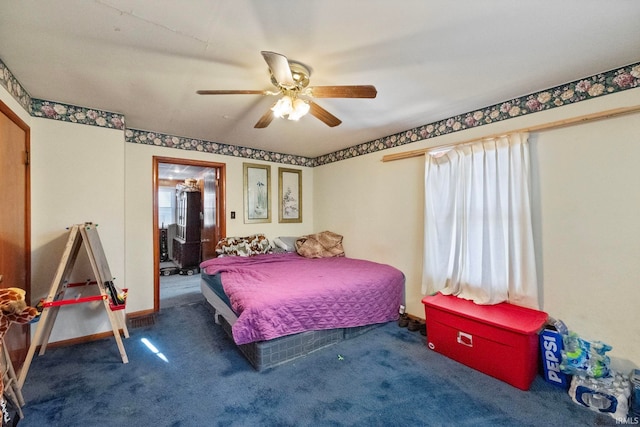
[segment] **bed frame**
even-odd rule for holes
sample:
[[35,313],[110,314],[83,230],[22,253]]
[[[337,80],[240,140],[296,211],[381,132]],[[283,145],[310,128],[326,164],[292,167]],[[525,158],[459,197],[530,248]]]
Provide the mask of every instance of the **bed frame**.
[[[346,339],[354,338],[380,326],[382,324],[374,324],[357,327],[307,331],[266,341],[237,345],[239,349],[255,369],[259,371],[277,366],[329,346]],[[208,285],[206,281],[201,279],[201,291],[205,298],[212,308],[215,322],[220,325],[233,342],[232,326],[238,318],[230,308]]]

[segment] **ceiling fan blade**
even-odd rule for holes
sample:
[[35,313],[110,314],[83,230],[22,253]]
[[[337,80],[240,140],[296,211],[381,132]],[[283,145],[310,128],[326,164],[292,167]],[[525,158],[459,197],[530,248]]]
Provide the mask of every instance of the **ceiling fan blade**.
[[320,106],[312,101],[307,101],[310,107],[309,113],[317,118],[329,126],[334,127],[341,124],[341,120],[336,117]]
[[261,53],[268,65],[274,78],[280,86],[289,89],[295,87],[295,83],[288,60],[285,56],[274,52],[266,51],[262,51]]
[[271,92],[262,90],[199,90],[195,93],[202,95],[223,95],[236,94],[259,95],[266,95],[271,94]]
[[375,98],[377,94],[376,88],[372,85],[358,85],[350,86],[314,86],[307,89],[308,95],[317,98]]
[[266,128],[273,120],[275,116],[272,110],[270,108],[258,121],[255,125],[254,128]]

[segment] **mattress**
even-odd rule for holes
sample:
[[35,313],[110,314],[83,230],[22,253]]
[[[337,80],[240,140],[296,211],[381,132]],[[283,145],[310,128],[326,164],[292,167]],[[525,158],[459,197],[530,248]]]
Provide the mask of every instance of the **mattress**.
[[257,255],[249,257],[232,256],[207,260],[200,265],[206,276],[220,275],[225,292],[231,304],[230,308],[236,315],[236,321],[231,325],[235,344],[264,341],[311,330],[350,328],[397,320],[399,306],[403,303],[404,287],[404,274],[391,266],[364,260],[342,257],[307,259],[294,253]]
[[[343,340],[354,338],[374,329],[383,323],[356,327],[308,331],[269,340],[237,345],[239,350],[256,370],[261,371],[291,361],[332,345]],[[237,316],[230,307],[229,299],[224,293],[222,286],[220,274],[211,275],[201,274],[201,290],[206,299],[213,309],[216,323],[220,325],[229,337],[233,341],[232,325],[237,320]]]
[[214,310],[214,319],[217,324],[222,324],[221,319],[223,316],[227,325],[233,325],[237,319],[237,314],[232,310],[230,302],[223,289],[220,274],[210,275],[202,273],[201,276],[201,291],[204,297]]
[[230,308],[231,304],[229,299],[227,295],[225,294],[221,279],[221,275],[218,274],[212,275],[201,274],[201,278],[206,284],[210,291],[211,291],[220,298],[221,301]]

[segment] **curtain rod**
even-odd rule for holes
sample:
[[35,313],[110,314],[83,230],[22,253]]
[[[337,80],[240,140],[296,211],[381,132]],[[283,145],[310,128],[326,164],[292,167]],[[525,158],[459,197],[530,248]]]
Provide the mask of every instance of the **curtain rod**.
[[471,139],[454,143],[393,154],[383,156],[381,161],[386,162],[421,156],[431,151],[439,150],[463,144],[485,139],[496,138],[507,134],[525,132],[532,132],[551,129],[554,129],[581,123],[615,117],[640,111],[640,105],[618,108],[580,116],[572,118],[542,124],[525,128],[509,131]]

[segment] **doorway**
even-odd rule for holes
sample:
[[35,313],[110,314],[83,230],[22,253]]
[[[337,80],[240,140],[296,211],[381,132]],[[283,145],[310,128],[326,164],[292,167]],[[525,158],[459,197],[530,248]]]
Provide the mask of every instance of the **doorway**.
[[219,239],[226,236],[225,207],[226,165],[221,163],[153,156],[153,194],[154,216],[153,220],[154,258],[154,312],[159,311],[161,306],[168,306],[189,302],[195,292],[199,295],[199,262],[215,256],[215,247]]
[[[30,128],[7,105],[0,101],[0,180],[2,184],[0,192],[0,244],[0,288],[16,287],[26,290],[26,302],[30,303],[30,179],[29,160]],[[17,371],[24,363],[29,345],[29,325],[14,324],[7,332],[4,339],[12,361]]]

